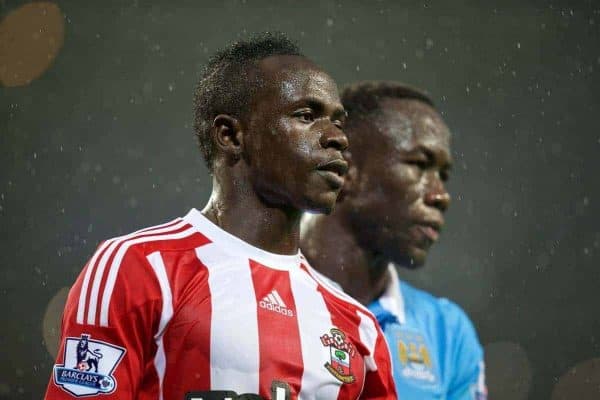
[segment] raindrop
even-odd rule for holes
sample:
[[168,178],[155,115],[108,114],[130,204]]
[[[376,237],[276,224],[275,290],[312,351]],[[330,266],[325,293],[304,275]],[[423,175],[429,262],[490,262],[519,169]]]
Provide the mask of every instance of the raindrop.
[[131,197],[128,202],[131,209],[132,208],[136,208],[138,204],[138,202],[136,198],[135,197]]

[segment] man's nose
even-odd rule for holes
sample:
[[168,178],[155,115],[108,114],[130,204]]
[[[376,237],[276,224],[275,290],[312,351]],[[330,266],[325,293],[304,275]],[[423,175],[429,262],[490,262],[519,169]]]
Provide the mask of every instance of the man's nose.
[[425,195],[424,201],[428,206],[436,208],[443,212],[446,211],[450,204],[451,200],[451,196],[445,188],[443,181],[439,177],[435,177],[433,181]]
[[348,146],[348,140],[342,129],[341,129],[333,124],[329,124],[331,125],[324,129],[322,134],[320,138],[320,143],[323,148],[333,148],[340,151],[344,151]]

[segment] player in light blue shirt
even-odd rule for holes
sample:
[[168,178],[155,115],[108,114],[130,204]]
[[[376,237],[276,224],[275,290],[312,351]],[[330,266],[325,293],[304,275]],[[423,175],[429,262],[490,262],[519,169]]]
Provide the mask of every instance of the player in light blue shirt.
[[394,363],[394,376],[398,392],[405,399],[484,399],[486,392],[484,379],[483,352],[472,323],[462,309],[456,304],[445,298],[437,298],[398,279],[395,267],[390,265],[389,272],[391,280],[384,294],[368,306],[377,318],[384,331]]
[[450,153],[450,131],[428,97],[422,92],[398,83],[385,81],[358,83],[342,91],[342,101],[349,115],[344,128],[350,144],[345,154],[350,166],[340,199],[331,216],[305,215],[302,228],[302,248],[311,265],[340,285],[342,289],[367,306],[375,314],[383,329],[391,352],[398,395],[403,400],[484,400],[487,396],[484,374],[483,351],[472,323],[460,307],[447,299],[437,298],[398,279],[396,268],[413,268],[423,265],[430,246],[437,241],[444,222],[444,214],[451,201],[445,186],[452,161]]

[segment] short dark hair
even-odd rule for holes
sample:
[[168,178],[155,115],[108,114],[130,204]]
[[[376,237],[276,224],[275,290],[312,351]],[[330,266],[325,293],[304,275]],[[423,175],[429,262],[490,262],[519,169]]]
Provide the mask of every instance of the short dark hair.
[[251,70],[256,67],[258,61],[273,55],[295,55],[302,56],[299,47],[284,34],[279,32],[272,33],[266,32],[254,36],[248,39],[235,42],[229,46],[213,55],[209,60],[202,73],[194,94],[194,128],[198,143],[208,168],[212,171],[214,155],[214,145],[210,132],[214,118],[220,114],[232,115],[238,118],[243,118],[257,89],[262,86],[262,80],[255,74],[250,74]]
[[429,96],[423,91],[402,83],[393,81],[362,81],[347,86],[342,89],[341,98],[343,104],[348,114],[347,125],[351,125],[352,121],[363,119],[381,110],[381,100],[385,98],[406,99],[414,99],[435,107],[433,102]]

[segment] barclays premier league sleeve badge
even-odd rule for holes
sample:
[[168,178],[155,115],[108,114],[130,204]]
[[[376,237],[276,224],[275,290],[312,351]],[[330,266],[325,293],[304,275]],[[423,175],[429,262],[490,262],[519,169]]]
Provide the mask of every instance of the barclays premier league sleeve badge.
[[55,365],[53,375],[55,384],[74,396],[86,396],[98,394],[108,394],[115,390],[117,383],[113,375],[115,369],[126,352],[124,348],[101,341],[92,340],[90,334],[82,334],[80,338],[67,337],[64,349],[64,365]]

